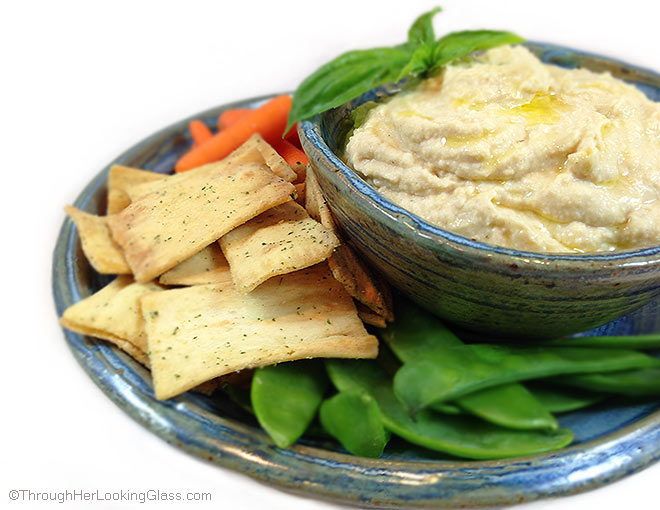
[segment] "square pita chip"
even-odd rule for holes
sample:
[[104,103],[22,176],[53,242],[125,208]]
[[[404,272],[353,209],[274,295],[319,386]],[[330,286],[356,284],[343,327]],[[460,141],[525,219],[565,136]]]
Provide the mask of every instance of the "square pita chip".
[[244,293],[249,292],[265,281],[274,276],[293,272],[316,264],[327,259],[340,243],[333,233],[308,215],[304,208],[292,200],[284,204],[272,208],[226,234],[219,241],[223,252],[229,263],[232,277],[237,290]]
[[108,186],[107,215],[117,214],[131,203],[131,199],[128,191],[137,186],[145,183],[161,181],[168,176],[154,172],[120,165],[114,165],[110,168],[108,180]]
[[92,295],[67,308],[60,319],[60,324],[67,329],[81,334],[95,337],[112,342],[142,364],[148,366],[147,347],[147,340],[144,328],[144,323],[140,308],[140,298],[147,294],[163,291],[162,287],[152,283],[143,284],[134,282],[130,276],[119,276],[104,288]]
[[[338,228],[323,195],[315,175],[311,168],[308,168],[306,180],[306,208],[309,214],[335,233],[342,242],[329,259],[328,263],[334,277],[341,282],[351,296],[388,322],[394,321],[394,317],[391,293],[386,282],[379,278],[362,262],[351,248],[343,241]],[[374,317],[370,316],[371,323],[376,322]]]
[[331,275],[325,263],[270,280],[249,294],[238,293],[232,285],[202,285],[150,294],[142,297],[142,312],[145,319],[155,393],[158,399],[168,399],[204,382],[239,370],[307,358],[375,358],[378,350],[377,338],[367,333],[352,300],[341,285]]
[[[280,155],[258,134],[254,134],[243,144],[239,147],[221,162],[227,164],[232,160],[238,160],[245,163],[250,162],[265,164],[275,175],[288,182],[293,182],[297,177],[297,175]],[[125,190],[130,200],[135,201],[148,194],[160,191],[168,186],[167,180],[177,178],[176,174],[175,176],[165,176],[165,180],[140,183],[126,187]],[[197,170],[193,169],[184,173],[186,173]]]
[[219,244],[214,243],[188,259],[161,275],[159,282],[164,285],[176,285],[185,286],[218,283],[231,283],[232,281],[229,264],[221,250]]
[[96,271],[103,274],[130,274],[131,270],[127,263],[122,249],[113,239],[107,224],[107,217],[97,216],[80,210],[72,206],[65,206],[65,212],[75,224],[80,237],[83,251],[87,259]]
[[199,252],[228,232],[268,209],[286,202],[295,197],[295,189],[293,185],[275,175],[265,163],[250,160],[251,153],[207,165],[167,178],[158,190],[142,197],[116,215],[108,217],[108,224],[115,240],[124,250],[125,257],[137,281],[146,283]]

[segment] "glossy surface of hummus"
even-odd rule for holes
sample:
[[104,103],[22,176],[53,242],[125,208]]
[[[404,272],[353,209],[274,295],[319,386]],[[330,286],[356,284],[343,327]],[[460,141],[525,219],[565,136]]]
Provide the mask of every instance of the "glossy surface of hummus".
[[442,73],[423,82],[413,90],[402,92],[369,112],[363,124],[354,131],[346,146],[346,161],[386,198],[443,229],[493,245],[537,252],[589,252],[644,247],[660,244],[660,103],[651,102],[638,89],[608,75],[580,69],[575,71],[543,64],[524,47],[499,47],[477,56],[469,61],[446,67]]

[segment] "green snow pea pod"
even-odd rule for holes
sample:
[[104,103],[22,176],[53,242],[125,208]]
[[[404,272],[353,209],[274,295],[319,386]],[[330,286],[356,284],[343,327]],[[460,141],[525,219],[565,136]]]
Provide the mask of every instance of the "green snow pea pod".
[[[559,427],[556,418],[521,385],[516,382],[490,388],[457,398],[453,403],[444,402],[431,404],[432,409],[448,414],[459,414],[462,410],[498,425],[516,429],[555,429]],[[425,359],[430,355],[443,356],[446,349],[465,345],[435,317],[409,302],[399,299],[397,302],[396,321],[378,333],[401,361],[407,363]]]
[[322,364],[315,360],[303,360],[260,368],[255,371],[251,388],[251,401],[257,419],[260,424],[278,446],[284,448],[289,446],[299,439],[312,421],[321,402],[328,383]]
[[660,360],[639,352],[626,350],[566,347],[521,347],[506,345],[479,344],[449,347],[440,354],[430,353],[426,358],[403,365],[394,377],[394,389],[396,396],[409,407],[413,413],[434,403],[454,400],[467,394],[487,388],[517,381],[567,374],[608,372],[639,368],[660,366]]
[[623,395],[635,397],[660,396],[660,368],[654,367],[652,368],[644,368],[637,370],[630,370],[618,372],[587,374],[579,374],[558,378],[549,379],[552,383],[612,394]]
[[475,459],[497,459],[536,454],[555,450],[570,444],[573,438],[572,431],[563,429],[553,430],[516,430],[500,427],[471,416],[456,416],[442,415],[429,410],[421,410],[413,420],[407,410],[396,397],[392,389],[392,380],[376,362],[368,360],[326,360],[326,367],[331,380],[339,391],[365,391],[374,398],[380,411],[384,426],[393,433],[410,442],[427,448],[460,457]]
[[443,414],[456,415],[463,414],[464,411],[457,405],[453,403],[437,403],[432,405],[429,407],[433,410]]
[[586,347],[644,350],[651,350],[660,349],[660,333],[650,334],[631,336],[610,336],[588,337],[562,338],[542,342],[538,345],[557,346]]
[[384,427],[378,406],[371,396],[364,391],[356,390],[354,391],[343,391],[324,401],[319,410],[320,421],[326,431],[334,437],[351,453],[358,456],[376,458],[381,456],[391,434]]
[[571,388],[572,389],[554,387],[543,384],[533,383],[527,386],[529,390],[542,405],[551,413],[561,413],[568,412],[584,408],[604,400],[607,396],[602,394]]
[[454,402],[462,409],[474,415],[498,425],[515,429],[557,429],[559,425],[557,420],[551,413],[529,390],[519,383],[511,383],[488,388],[468,394],[458,398]]

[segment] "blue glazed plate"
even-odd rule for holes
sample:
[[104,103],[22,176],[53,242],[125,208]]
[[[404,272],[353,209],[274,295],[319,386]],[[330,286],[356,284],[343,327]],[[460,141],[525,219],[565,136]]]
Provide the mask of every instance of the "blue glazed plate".
[[[218,392],[212,398],[190,392],[174,399],[159,402],[154,397],[148,371],[119,350],[100,340],[64,331],[65,337],[74,355],[93,381],[126,413],[167,442],[189,453],[286,490],[337,502],[370,507],[418,507],[435,508],[500,506],[586,491],[614,481],[639,470],[660,459],[660,403],[607,403],[559,417],[561,426],[572,429],[577,437],[574,444],[556,453],[498,461],[468,461],[444,458],[435,453],[394,440],[381,459],[365,459],[344,454],[337,445],[321,439],[305,438],[288,450],[277,448],[252,419]],[[145,139],[114,160],[93,179],[76,200],[75,206],[92,213],[103,214],[105,210],[106,180],[109,167],[116,163],[168,173],[190,143],[185,119]],[[71,221],[65,220],[55,247],[53,262],[53,290],[57,311],[60,316],[66,307],[95,292],[112,279],[95,273],[84,258],[76,230]],[[634,334],[660,331],[660,302],[656,301],[635,313],[595,330],[599,334]],[[271,96],[231,103],[193,116],[213,125],[218,114],[225,109],[256,107]],[[546,60],[566,65],[579,59],[579,54],[561,48],[544,46]]]

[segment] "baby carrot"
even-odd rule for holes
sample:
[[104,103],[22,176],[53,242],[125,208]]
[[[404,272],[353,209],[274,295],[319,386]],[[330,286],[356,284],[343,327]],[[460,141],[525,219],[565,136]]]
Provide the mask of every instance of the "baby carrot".
[[293,145],[292,143],[285,139],[280,138],[272,142],[273,147],[292,168],[297,164],[308,165],[308,158],[304,152]]
[[212,132],[206,124],[199,120],[194,120],[189,123],[189,129],[193,143],[193,147],[196,147],[207,141],[209,139],[213,137]]
[[252,111],[251,109],[231,109],[223,112],[218,116],[217,127],[219,131],[226,129],[235,124],[239,120],[244,117]]
[[284,138],[295,146],[300,149],[301,147],[300,139],[299,138],[297,128],[297,123],[291,127],[291,128],[288,133],[284,136]]
[[182,172],[209,163],[223,159],[242,144],[254,133],[260,133],[265,140],[271,143],[280,138],[285,128],[292,101],[291,96],[282,95],[274,98],[258,108],[252,111],[229,128],[219,132],[200,146],[194,148],[179,159],[175,167],[176,172]]
[[[224,111],[218,116],[217,127],[219,131],[228,128],[253,110],[249,109],[240,109],[233,109]],[[297,131],[297,122],[291,128],[284,138],[295,146],[300,149],[301,145]]]

